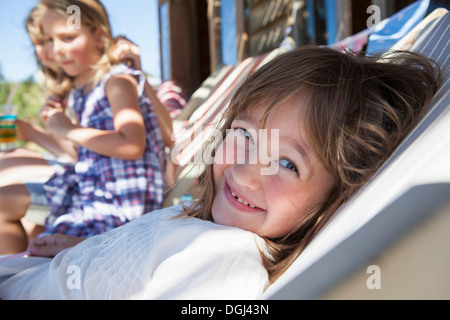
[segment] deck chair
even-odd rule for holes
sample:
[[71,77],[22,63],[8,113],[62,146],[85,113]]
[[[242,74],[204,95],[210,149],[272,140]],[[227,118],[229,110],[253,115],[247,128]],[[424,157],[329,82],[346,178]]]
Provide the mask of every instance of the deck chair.
[[[416,128],[412,131],[378,172],[360,191],[341,208],[311,242],[291,266],[264,294],[264,299],[307,299],[332,298],[341,299],[346,284],[353,279],[359,279],[358,288],[352,288],[354,294],[345,297],[360,299],[370,291],[367,282],[369,275],[367,271],[376,257],[380,257],[419,227],[438,217],[447,223],[445,229],[445,241],[436,248],[412,248],[416,260],[428,252],[437,250],[441,253],[431,261],[426,261],[427,265],[441,266],[441,274],[435,274],[434,288],[422,288],[416,285],[419,277],[425,277],[421,284],[431,282],[432,272],[419,276],[413,270],[414,261],[404,261],[390,272],[396,274],[383,284],[387,286],[401,274],[410,274],[410,286],[405,288],[397,288],[397,295],[383,296],[383,287],[378,292],[381,298],[420,298],[433,297],[432,293],[440,292],[439,298],[450,298],[450,289],[448,273],[450,262],[448,229],[450,222],[450,120],[450,12],[429,22],[415,39],[409,50],[418,52],[436,61],[441,68],[443,76],[443,82],[432,102],[431,108]],[[399,260],[406,249],[402,251],[394,256]],[[389,268],[381,269],[381,279],[384,271],[389,275]],[[364,297],[374,298],[373,294]]]
[[[393,49],[394,42],[399,48],[408,49],[405,45],[411,38],[415,38],[416,34],[409,31],[413,28],[416,32],[421,28],[416,28],[419,23],[426,25],[428,21],[422,20],[429,6],[429,0],[419,0],[402,9],[391,16],[385,19],[374,26],[361,31],[355,34],[345,38],[328,46],[334,49],[344,52],[345,51],[359,52],[364,50],[372,54],[381,54],[389,49]],[[431,19],[435,15],[430,15],[426,18]],[[436,15],[440,15],[439,10],[436,10]],[[397,43],[396,40],[401,39]],[[441,10],[446,10],[442,8]]]
[[218,88],[231,72],[235,67],[231,65],[226,65],[228,66],[223,66],[218,69],[210,74],[207,79],[204,80],[200,86],[192,95],[183,109],[180,115],[175,118],[175,122],[177,122],[178,126],[182,125],[184,121],[187,121],[193,112],[208,99],[213,92]]
[[383,53],[390,49],[397,42],[413,29],[424,17],[429,6],[431,0],[418,0],[407,6],[374,26],[374,32],[369,37],[367,48],[367,52],[376,54]]

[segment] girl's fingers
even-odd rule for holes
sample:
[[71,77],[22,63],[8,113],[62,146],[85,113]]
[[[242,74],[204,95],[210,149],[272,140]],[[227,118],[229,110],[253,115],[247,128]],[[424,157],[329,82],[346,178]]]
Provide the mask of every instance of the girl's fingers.
[[34,256],[52,257],[62,251],[66,249],[74,246],[84,240],[84,238],[76,237],[60,234],[54,234],[52,235],[46,236],[34,239],[30,244],[29,249],[30,254]]

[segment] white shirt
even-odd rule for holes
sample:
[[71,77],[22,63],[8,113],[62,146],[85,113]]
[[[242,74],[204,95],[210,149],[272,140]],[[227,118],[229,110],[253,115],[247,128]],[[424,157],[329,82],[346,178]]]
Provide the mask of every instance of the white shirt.
[[171,207],[149,213],[125,225],[103,234],[91,237],[72,248],[62,251],[52,259],[31,257],[6,261],[0,264],[0,298],[7,299],[256,299],[261,296],[268,282],[268,275],[262,264],[259,249],[266,250],[264,240],[253,233],[241,229],[223,226],[196,218],[173,218],[182,212],[182,205]]

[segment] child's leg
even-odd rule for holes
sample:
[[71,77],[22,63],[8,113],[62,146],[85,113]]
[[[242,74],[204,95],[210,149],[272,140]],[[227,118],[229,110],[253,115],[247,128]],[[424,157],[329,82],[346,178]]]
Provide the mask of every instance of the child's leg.
[[19,148],[11,152],[0,153],[0,186],[10,185],[15,183],[18,181],[24,181],[25,179],[41,177],[50,177],[55,170],[49,165],[48,160],[44,159],[41,153],[21,148]]
[[0,153],[0,254],[4,254],[11,251],[24,250],[27,246],[28,241],[34,238],[40,233],[44,231],[43,227],[27,221],[23,223],[25,219],[23,218],[30,204],[30,195],[23,181],[26,181],[30,179],[44,177],[48,178],[53,174],[54,170],[41,153],[25,149],[19,148],[13,151],[4,153]]
[[25,251],[28,245],[27,235],[23,226],[20,220],[25,214],[31,201],[27,188],[24,184],[16,184],[7,186],[0,187],[0,254],[13,254]]
[[45,231],[45,226],[43,225],[37,224],[33,222],[28,220],[25,217],[21,219],[21,223],[25,230],[27,235],[27,239],[28,243],[29,243],[39,235]]

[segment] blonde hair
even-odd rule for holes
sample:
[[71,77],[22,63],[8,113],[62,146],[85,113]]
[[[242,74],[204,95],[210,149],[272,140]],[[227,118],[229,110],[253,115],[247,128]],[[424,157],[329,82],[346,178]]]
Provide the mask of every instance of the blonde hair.
[[[380,59],[376,57],[356,56],[324,47],[304,46],[279,56],[253,73],[235,93],[225,113],[221,130],[223,137],[236,117],[262,106],[267,107],[264,119],[280,104],[290,98],[301,96],[309,101],[306,122],[307,142],[336,182],[335,187],[321,204],[312,210],[290,234],[278,239],[266,239],[272,258],[262,255],[271,284],[286,270],[337,209],[371,178],[400,142],[412,129],[427,110],[427,106],[438,87],[439,73],[429,60],[420,55],[408,52],[397,52]],[[212,221],[211,209],[215,194],[212,165],[206,167],[199,179],[197,200],[184,210],[184,214]]]
[[[86,90],[92,89],[100,80],[112,65],[116,64],[119,60],[115,53],[115,47],[110,23],[107,11],[100,1],[96,0],[41,0],[37,7],[41,6],[48,10],[53,10],[64,16],[68,17],[67,8],[74,5],[80,8],[81,15],[80,13],[81,25],[85,27],[92,33],[100,30],[104,43],[100,59],[92,68],[96,70],[95,74],[86,85]],[[58,78],[57,83],[62,84],[69,79],[72,86],[72,78],[65,75],[63,71],[59,70],[57,77]],[[42,9],[38,9],[40,14]],[[67,90],[65,86],[62,90]]]
[[[61,69],[54,70],[44,64],[38,56],[35,49],[35,57],[38,65],[45,77],[45,81],[44,85],[46,90],[64,99],[66,98],[71,89],[71,78],[65,74],[63,70]],[[30,12],[25,21],[25,26],[28,34],[34,46],[44,44],[44,37],[41,25],[43,17],[48,9],[42,4],[38,3]]]
[[25,26],[28,34],[33,44],[36,44],[43,41],[43,36],[41,26],[42,18],[44,15],[46,10],[45,7],[40,4],[39,4],[33,8],[30,12],[25,21]]

